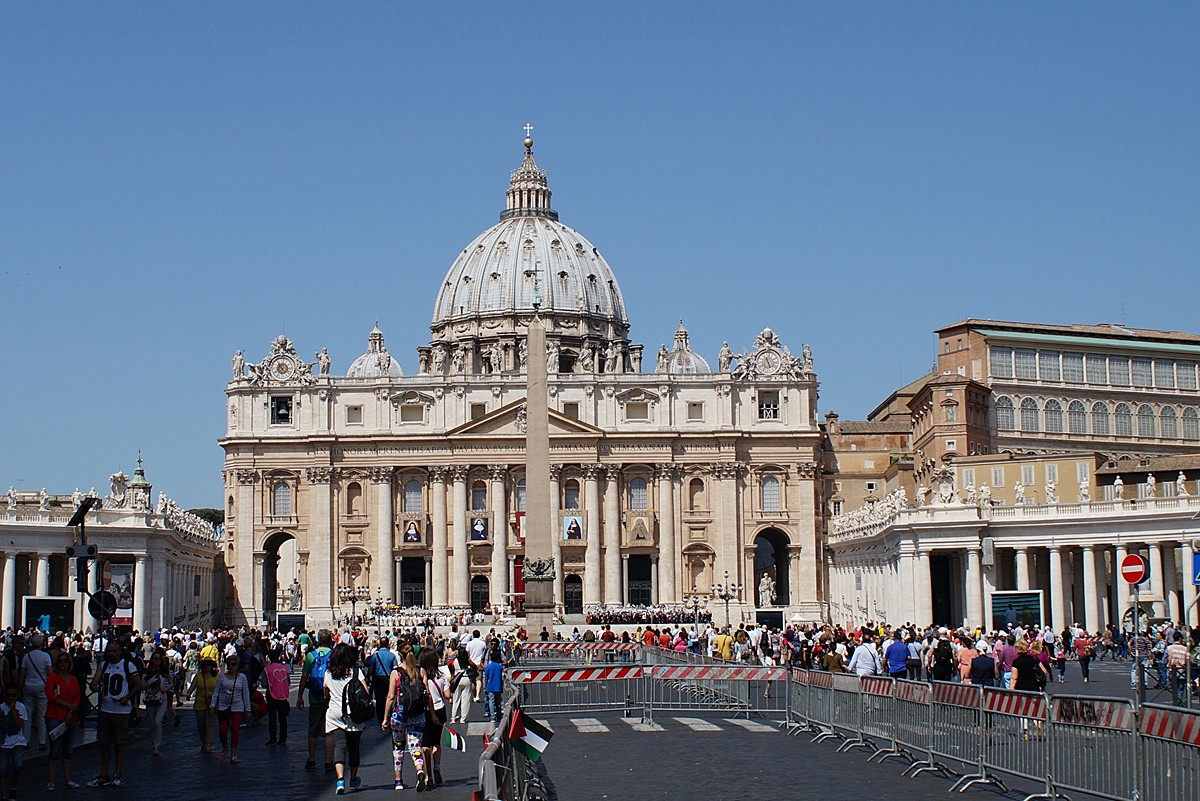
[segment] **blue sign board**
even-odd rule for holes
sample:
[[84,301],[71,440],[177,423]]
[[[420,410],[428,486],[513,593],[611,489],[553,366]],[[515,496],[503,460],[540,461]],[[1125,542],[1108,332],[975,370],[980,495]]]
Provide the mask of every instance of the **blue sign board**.
[[1200,585],[1200,553],[1193,553],[1192,567],[1193,583],[1195,585]]

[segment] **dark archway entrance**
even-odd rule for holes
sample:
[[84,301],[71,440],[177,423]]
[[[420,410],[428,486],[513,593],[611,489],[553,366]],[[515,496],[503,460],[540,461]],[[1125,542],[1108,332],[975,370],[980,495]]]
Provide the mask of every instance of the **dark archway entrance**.
[[567,575],[564,580],[564,612],[567,614],[583,614],[583,583],[581,578],[577,575]]
[[401,607],[423,607],[427,605],[425,580],[426,572],[426,560],[422,557],[402,557],[400,571],[400,597],[398,602]]
[[954,615],[955,604],[951,588],[951,559],[949,555],[942,553],[931,553],[929,557],[930,580],[933,623],[940,625],[955,626],[954,620],[961,622],[961,618]]
[[288,532],[276,532],[267,537],[263,545],[264,557],[261,582],[262,592],[260,603],[263,614],[274,621],[277,611],[287,611],[292,577],[299,577],[293,565],[284,582],[280,581],[280,563],[281,549],[293,554],[295,550],[295,537]]
[[490,597],[489,581],[486,576],[478,575],[471,578],[470,593],[471,608],[473,612],[485,612],[489,609]]
[[774,528],[768,528],[759,533],[755,538],[754,577],[754,584],[748,588],[751,592],[756,606],[763,607],[760,598],[760,586],[763,575],[769,575],[774,583],[774,606],[787,606],[790,602],[788,538],[782,531]]
[[652,561],[650,555],[630,555],[628,559],[628,597],[627,602],[631,605],[651,605],[653,596]]

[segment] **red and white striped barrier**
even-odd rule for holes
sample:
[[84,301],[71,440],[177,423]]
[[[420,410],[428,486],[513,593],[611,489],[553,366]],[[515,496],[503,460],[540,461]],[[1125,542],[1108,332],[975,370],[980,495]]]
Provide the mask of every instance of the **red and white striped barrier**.
[[833,685],[833,674],[825,671],[810,671],[808,677],[810,686],[820,689],[832,689]]
[[803,670],[791,671],[791,677],[793,684],[802,685],[807,685],[809,682],[809,671]]
[[1046,699],[1044,695],[1001,690],[1000,691],[984,693],[984,708],[986,712],[998,714],[1028,718],[1044,719],[1046,708]]
[[906,682],[896,682],[896,697],[901,701],[918,704],[929,704],[931,700],[931,689],[930,685],[923,683]]
[[877,677],[865,676],[861,678],[861,687],[863,694],[874,696],[892,697],[893,693],[893,687],[894,683],[892,679],[884,677]]
[[786,669],[778,667],[724,666],[654,666],[651,676],[658,679],[683,680],[720,680],[743,681],[774,681],[786,679]]
[[1053,699],[1052,708],[1052,721],[1057,724],[1076,725],[1133,732],[1135,724],[1135,711],[1132,703],[1115,700],[1096,700],[1085,697],[1066,697],[1058,696]]
[[1144,707],[1141,714],[1140,727],[1141,733],[1147,736],[1200,747],[1200,713]]
[[527,642],[521,647],[526,653],[535,654],[540,652],[561,653],[568,653],[576,651],[636,651],[640,646],[635,643],[575,642],[538,642]]
[[979,708],[979,686],[967,684],[954,684],[937,682],[933,684],[932,694],[933,702],[950,706],[970,708]]
[[511,672],[510,679],[515,684],[569,682],[638,679],[643,676],[643,668],[639,666],[630,667],[605,667],[570,669],[524,670],[515,670]]

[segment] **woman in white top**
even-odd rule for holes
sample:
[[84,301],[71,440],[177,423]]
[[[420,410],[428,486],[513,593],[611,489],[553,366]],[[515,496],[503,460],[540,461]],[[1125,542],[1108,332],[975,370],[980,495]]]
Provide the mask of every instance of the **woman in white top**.
[[422,649],[418,662],[426,677],[427,693],[431,709],[422,737],[421,745],[426,753],[426,765],[432,765],[432,786],[442,785],[442,776],[440,771],[441,745],[443,730],[447,717],[446,703],[449,692],[445,677],[439,670],[439,662],[436,651],[432,649]]
[[[327,704],[325,723],[326,739],[326,753],[331,753],[337,777],[335,793],[342,794],[357,789],[361,784],[358,774],[362,727],[351,720],[348,713],[349,706],[345,693],[351,681],[357,681],[370,693],[362,673],[357,669],[358,649],[340,642],[329,654],[329,666],[324,677],[324,694]],[[349,776],[346,775],[348,765]]]
[[239,672],[239,658],[236,653],[225,658],[226,671],[218,678],[213,698],[213,708],[216,712],[219,737],[223,749],[219,759],[223,761],[228,755],[235,764],[239,761],[237,754],[240,737],[240,728],[243,715],[250,710],[250,694],[247,676]]

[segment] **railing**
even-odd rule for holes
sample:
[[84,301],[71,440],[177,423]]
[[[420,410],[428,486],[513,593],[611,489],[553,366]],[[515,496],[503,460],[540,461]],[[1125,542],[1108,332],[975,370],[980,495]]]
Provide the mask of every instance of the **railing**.
[[501,720],[489,736],[488,745],[480,756],[478,766],[478,779],[480,794],[485,801],[544,801],[550,797],[546,787],[546,777],[544,765],[539,761],[535,763],[513,748],[509,738],[513,717],[520,707],[519,695],[511,684],[506,684]]

